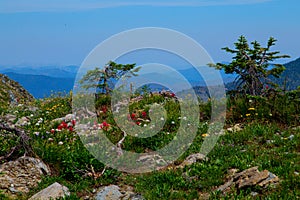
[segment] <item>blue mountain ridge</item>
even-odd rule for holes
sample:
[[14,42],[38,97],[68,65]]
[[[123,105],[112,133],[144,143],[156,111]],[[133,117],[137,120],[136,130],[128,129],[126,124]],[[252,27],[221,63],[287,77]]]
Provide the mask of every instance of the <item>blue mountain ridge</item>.
[[[58,92],[68,92],[73,89],[75,78],[79,67],[70,65],[70,66],[59,67],[55,66],[35,67],[0,67],[0,73],[5,74],[10,78],[18,82],[36,98],[41,98],[48,97],[52,94]],[[286,70],[280,79],[274,80],[282,85],[284,79],[288,78],[288,84],[289,88],[294,89],[299,86],[299,80],[292,80],[300,77],[300,57],[296,60],[285,64]],[[183,75],[187,80],[192,87],[205,87],[205,82],[199,73],[195,68],[189,68],[185,69],[178,70],[179,74]],[[152,73],[140,75],[142,77],[150,78],[154,80],[158,77],[157,80],[163,80],[170,85],[172,85],[180,91],[181,82],[173,78],[175,75],[171,73],[162,75],[158,72],[152,72]],[[221,69],[220,74],[225,85],[230,84],[237,76],[232,74],[227,74]],[[151,90],[159,90],[165,87],[155,84],[150,85]],[[210,77],[212,82],[214,77]]]

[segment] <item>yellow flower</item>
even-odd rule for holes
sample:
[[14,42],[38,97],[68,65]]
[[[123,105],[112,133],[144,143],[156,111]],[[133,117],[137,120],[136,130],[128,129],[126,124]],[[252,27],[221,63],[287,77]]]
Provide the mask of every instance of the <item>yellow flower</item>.
[[246,117],[248,117],[252,115],[248,113],[247,115],[246,113]]
[[254,110],[256,109],[252,107],[247,110]]
[[207,134],[202,134],[202,137],[208,137],[210,135],[206,133]]

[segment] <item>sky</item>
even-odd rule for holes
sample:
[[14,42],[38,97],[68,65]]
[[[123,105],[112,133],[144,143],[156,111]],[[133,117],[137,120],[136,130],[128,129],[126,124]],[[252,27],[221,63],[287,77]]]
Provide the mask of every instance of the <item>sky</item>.
[[[248,41],[258,40],[264,46],[271,35],[278,40],[272,50],[278,50],[284,54],[288,54],[292,58],[278,61],[284,63],[300,57],[300,26],[299,22],[300,16],[300,0],[294,0],[171,0],[140,0],[136,1],[118,0],[38,0],[0,0],[0,66],[52,66],[81,65],[88,54],[100,43],[118,33],[132,29],[146,27],[155,27],[166,28],[178,31],[190,37],[199,43],[208,53],[215,62],[229,62],[233,56],[220,49],[226,46],[232,47],[240,35],[245,35]],[[139,52],[133,53],[126,58],[119,58],[123,62],[161,62],[165,60],[171,64],[184,65],[185,61],[180,61],[173,55],[166,55],[169,53],[149,50],[143,53]]]

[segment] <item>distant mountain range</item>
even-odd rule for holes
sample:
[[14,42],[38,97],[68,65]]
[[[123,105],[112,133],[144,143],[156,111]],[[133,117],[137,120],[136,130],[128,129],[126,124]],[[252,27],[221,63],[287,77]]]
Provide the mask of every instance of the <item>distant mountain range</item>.
[[11,79],[19,83],[30,93],[36,98],[42,98],[49,97],[51,94],[59,92],[64,92],[68,93],[73,88],[74,82],[74,78],[61,78],[53,77],[42,75],[20,74],[12,72],[8,72],[3,74],[7,75],[10,79]]
[[279,79],[275,78],[272,78],[272,82],[273,81],[279,85],[284,89],[291,90],[293,90],[298,89],[296,88],[300,86],[300,58],[297,59],[288,63],[284,65],[286,68],[286,69],[281,75]]
[[45,66],[39,67],[21,66],[9,67],[3,68],[5,67],[0,67],[0,73],[4,74],[13,73],[27,75],[41,75],[50,77],[63,78],[74,78],[79,68],[80,67],[73,65],[69,65],[71,66],[65,66],[61,67],[55,66]]
[[[8,67],[6,68],[0,67],[0,73],[5,74],[10,78],[18,82],[36,98],[41,98],[48,97],[52,94],[58,92],[68,92],[73,89],[75,79],[79,66],[67,66],[63,67],[47,66],[44,67]],[[272,79],[277,83],[282,86],[286,82],[286,89],[292,90],[297,88],[300,84],[300,57],[296,60],[285,64],[286,69],[282,75],[279,79]],[[184,76],[193,87],[200,91],[205,92],[200,86],[205,86],[205,82],[201,76],[196,69],[192,68],[188,68],[186,69],[178,70],[179,73]],[[150,78],[154,80],[158,77],[171,85],[175,84],[175,88],[179,88],[183,83],[173,78],[177,76],[171,73],[162,75],[158,72],[154,72],[146,75],[140,75],[146,77]],[[232,85],[231,82],[235,79],[236,75],[227,74],[223,71],[219,71],[223,80],[226,85],[226,87]],[[210,78],[213,83],[214,77],[210,77]]]

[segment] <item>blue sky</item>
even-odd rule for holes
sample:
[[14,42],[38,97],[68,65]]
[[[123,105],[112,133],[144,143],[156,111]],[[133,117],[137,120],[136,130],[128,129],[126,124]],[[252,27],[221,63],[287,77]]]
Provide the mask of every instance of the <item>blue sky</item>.
[[[289,61],[300,57],[300,27],[299,23],[300,15],[300,1],[296,0],[189,0],[182,1],[176,0],[129,1],[123,0],[114,1],[72,0],[0,0],[0,25],[1,29],[0,46],[0,66],[13,66],[30,65],[34,66],[51,65],[80,65],[91,50],[102,41],[117,33],[130,29],[144,27],[160,27],[173,29],[181,32],[193,38],[202,45],[216,62],[230,61],[231,55],[221,50],[222,47],[231,46],[240,35],[245,35],[249,41],[257,40],[263,44],[265,44],[270,35],[279,40],[273,50],[279,50],[285,54],[289,54],[292,58],[280,62]],[[171,63],[179,63],[176,59],[158,52],[148,52],[149,57],[154,61],[160,62],[163,57]],[[130,61],[134,58],[139,62],[143,62],[144,55],[138,54],[122,61]]]

